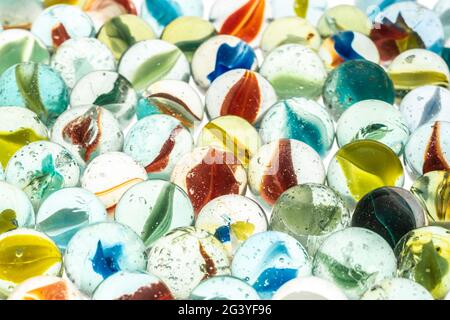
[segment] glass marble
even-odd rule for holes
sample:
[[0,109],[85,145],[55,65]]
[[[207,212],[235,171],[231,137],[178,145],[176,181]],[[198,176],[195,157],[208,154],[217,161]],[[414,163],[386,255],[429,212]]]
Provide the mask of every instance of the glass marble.
[[185,155],[179,160],[174,169],[171,176],[171,181],[175,183],[183,189],[188,195],[193,205],[196,216],[202,208],[202,207],[212,200],[222,195],[235,194],[241,195],[245,193],[247,185],[247,177],[245,169],[240,162],[233,154],[217,148],[211,147],[205,147],[203,148],[196,148],[190,153]]
[[291,280],[286,283],[277,290],[272,299],[275,300],[348,300],[347,298],[340,288],[331,282],[317,277],[310,276],[308,277],[302,277]]
[[46,198],[42,203],[36,216],[36,230],[43,232],[51,238],[62,252],[65,250],[68,243],[75,233],[87,225],[98,222],[106,221],[107,217],[107,213],[104,205],[93,193],[81,188],[65,188],[55,192]]
[[191,227],[185,227],[176,229],[156,241],[150,248],[148,252],[148,262],[147,271],[159,277],[168,287],[176,299],[187,299],[192,290],[202,281],[215,276],[227,275],[230,273],[228,257],[224,247],[214,236],[202,230]]
[[190,1],[182,0],[144,0],[142,4],[141,15],[152,27],[156,31],[159,36],[164,28],[177,18],[183,16],[194,16],[199,17],[203,16],[203,0],[188,0]]
[[70,281],[70,280],[54,276],[36,276],[24,281],[15,288],[9,296],[7,300],[83,300],[84,298],[82,294],[78,290]]
[[330,162],[327,174],[327,179],[328,185],[336,191],[345,201],[348,207],[352,209],[361,198],[371,191],[384,186],[393,186],[402,187],[404,183],[404,176],[403,167],[397,155],[388,147],[378,142],[371,140],[359,140],[346,145],[339,149]]
[[450,290],[450,271],[449,267],[450,261],[450,231],[440,227],[430,226],[411,231],[406,235],[402,239],[397,245],[395,249],[395,253],[398,259],[398,267],[397,276],[412,280],[423,286],[432,294],[435,299],[443,299]]
[[237,278],[228,276],[218,276],[209,278],[201,282],[197,287],[193,289],[189,297],[189,300],[237,300],[241,301],[250,300],[259,300],[260,298],[256,290],[245,282]]
[[379,100],[365,100],[356,103],[344,112],[338,120],[336,133],[337,141],[339,146],[343,146],[354,141],[362,140],[366,139],[380,142],[391,148],[397,155],[401,154],[408,140],[410,132],[408,128],[407,123],[403,115],[397,108],[390,104]]
[[418,128],[411,136],[405,148],[404,161],[409,173],[416,178],[431,171],[442,170],[450,171],[450,122],[440,122],[428,123]]
[[203,89],[207,89],[216,78],[231,70],[238,69],[245,69],[255,71],[259,65],[255,51],[248,44],[236,37],[227,35],[218,35],[211,38],[201,44],[194,54],[192,60],[192,75],[197,85]]
[[324,85],[323,92],[323,99],[325,104],[330,110],[336,122],[344,111],[351,107],[355,103],[365,100],[380,100],[388,103],[393,104],[395,99],[395,92],[393,83],[389,76],[382,67],[372,62],[365,60],[351,60],[341,64],[330,73]]
[[261,144],[261,140],[259,135],[255,128],[247,121],[240,117],[232,115],[218,117],[211,121],[204,126],[199,135],[197,141],[197,146],[199,147],[214,146],[233,154],[242,164],[246,168],[248,167],[250,160],[257,152]]
[[312,1],[298,0],[271,0],[272,12],[274,18],[285,17],[297,16],[303,18],[305,18],[313,24],[316,25],[323,13],[326,9],[328,5],[326,0],[316,0]]
[[395,3],[397,3],[405,1],[417,1],[415,0],[356,0],[355,5],[368,14],[369,17],[373,20],[377,17],[380,12],[381,12],[389,6]]
[[63,259],[61,253],[53,241],[44,234],[31,229],[21,228],[4,233],[0,235],[0,296],[8,296],[17,285],[30,278],[43,275],[56,276],[60,276],[62,272]]
[[252,124],[256,124],[270,107],[277,102],[277,96],[271,84],[263,77],[257,73],[249,70],[237,69],[225,73],[217,78],[211,85],[206,93],[205,102],[209,117],[214,119],[220,116],[233,115],[238,116],[246,120]]
[[365,195],[357,204],[352,216],[351,226],[365,228],[370,230],[380,235],[389,243],[393,249],[396,245],[405,234],[414,229],[425,226],[427,223],[426,215],[423,209],[412,193],[404,189],[396,187],[384,187],[374,190]]
[[245,281],[255,289],[262,299],[271,299],[274,293],[284,284],[290,280],[302,276],[307,276],[311,274],[311,261],[306,251],[299,242],[287,234],[275,231],[267,231],[253,236],[243,243],[234,256],[231,267],[232,275]]
[[172,294],[166,285],[157,277],[149,273],[121,271],[112,275],[103,281],[96,289],[92,297],[93,300],[173,300]]
[[266,206],[271,207],[277,200],[283,192],[292,187],[302,183],[316,183],[320,184],[324,183],[326,175],[324,166],[318,153],[313,149],[304,143],[297,140],[281,139],[262,146],[257,154],[251,159],[248,171],[248,176],[250,188],[253,194]]
[[118,72],[130,81],[136,91],[141,92],[150,85],[162,79],[188,81],[190,76],[190,68],[188,60],[177,46],[161,40],[145,40],[137,43],[130,47],[123,55],[119,63]]
[[325,185],[309,183],[305,183],[300,185],[292,187],[281,194],[274,206],[272,210],[270,224],[270,230],[280,231],[288,234],[297,239],[305,248],[312,257],[319,247],[328,236],[334,232],[344,229],[350,224],[350,213],[344,202],[337,193]]
[[118,120],[122,128],[126,128],[132,120],[134,115],[138,97],[131,83],[125,77],[114,71],[94,71],[89,73],[80,79],[73,88],[70,95],[70,104],[72,108],[89,105],[95,105],[100,106],[113,113]]
[[45,198],[57,190],[64,188],[77,186],[81,175],[80,168],[72,154],[65,148],[55,143],[44,141],[38,141],[29,144],[19,149],[9,161],[5,171],[7,182],[21,188],[27,195],[31,201],[35,210],[37,210]]
[[[91,18],[95,25],[97,30],[108,21],[112,18],[123,15],[128,14],[137,15],[137,8],[136,8],[133,0],[75,0],[82,8]],[[57,1],[62,1],[60,0],[43,0],[48,2]],[[70,1],[75,1],[73,0],[67,0]]]
[[399,108],[404,117],[411,132],[414,132],[419,127],[429,122],[442,121],[450,122],[450,92],[448,89],[436,86],[430,85],[417,88],[413,90],[404,97],[401,102]]
[[131,46],[140,41],[155,39],[156,35],[150,26],[142,19],[135,15],[127,14],[114,17],[105,23],[98,32],[96,37],[110,49],[116,59],[119,60],[122,56]]
[[279,47],[270,52],[261,66],[260,73],[271,83],[280,99],[287,99],[293,97],[303,97],[311,99],[317,99],[321,94],[323,86],[327,77],[327,72],[323,62],[317,53],[308,47],[298,44],[287,44]]
[[213,23],[220,34],[232,35],[237,37],[250,44],[255,44],[258,42],[267,20],[270,18],[270,7],[268,1],[264,0],[238,0],[231,3],[227,0],[216,0],[211,8],[209,19]]
[[278,18],[273,21],[265,28],[260,44],[261,49],[265,55],[269,54],[274,49],[285,44],[300,44],[315,50],[319,49],[321,42],[321,37],[315,26],[310,23],[305,19],[298,17],[293,17],[289,16],[289,17]]
[[79,80],[90,72],[102,70],[103,71],[114,71],[116,68],[115,58],[109,48],[98,40],[93,38],[81,38],[77,39],[70,39],[64,42],[56,51],[52,58],[51,64],[52,68],[59,72],[69,88],[72,89]]
[[333,144],[335,134],[333,120],[327,109],[315,101],[302,98],[292,98],[280,101],[271,107],[264,115],[263,119],[261,120],[259,132],[264,143],[269,143],[279,139],[293,139],[301,141],[307,144],[311,147],[323,157],[327,155]]
[[48,139],[48,132],[46,127],[40,120],[35,113],[27,109],[18,107],[0,107],[0,158],[0,167],[6,168],[8,162],[15,152],[24,146],[32,142]]
[[115,208],[119,200],[126,191],[134,185],[148,179],[147,174],[144,168],[136,162],[133,158],[122,152],[108,152],[97,157],[89,163],[85,170],[81,179],[81,186],[85,189],[95,194],[103,203],[107,209],[110,217],[114,217]]
[[386,279],[379,283],[375,285],[363,294],[361,300],[434,300],[432,296],[424,287],[413,281],[407,279],[401,278],[394,278],[390,279]]
[[121,151],[123,146],[124,140],[123,134],[119,124],[113,114],[106,109],[96,106],[83,106],[85,107],[72,108],[63,113],[56,121],[51,130],[51,141],[59,144],[63,146],[73,154],[80,166],[84,166],[97,156],[106,152]]
[[126,137],[123,151],[130,156],[144,167],[150,178],[161,178],[168,179],[177,162],[186,154],[192,151],[194,143],[190,133],[176,118],[166,115],[151,115],[140,120],[131,127]]
[[4,173],[3,166],[0,166],[0,181],[3,181],[5,178]]
[[448,46],[450,38],[450,15],[449,17],[450,9],[450,1],[448,0],[441,0],[439,1],[438,1],[433,9],[434,12],[438,15],[440,19],[442,24],[443,24],[445,41],[445,46]]
[[65,272],[70,280],[84,293],[91,296],[98,285],[105,279],[119,271],[144,271],[147,263],[145,252],[145,247],[139,236],[128,227],[116,222],[101,222],[89,225],[83,228],[74,235],[68,244],[64,257]]
[[365,35],[357,32],[349,31],[343,31],[345,32],[340,32],[333,35],[324,40],[319,50],[319,54],[328,69],[333,69],[344,62],[351,60],[367,60],[378,64],[380,61],[380,55],[378,49],[372,40]]
[[342,290],[348,298],[353,300],[358,299],[372,286],[385,278],[391,278],[395,275],[397,263],[394,253],[388,243],[381,237],[375,233],[367,229],[351,227],[334,233],[327,238],[318,250],[314,258],[312,271],[313,275],[332,282]]
[[189,226],[193,224],[194,220],[194,212],[193,207],[186,193],[178,186],[168,181],[152,179],[144,182],[139,183],[130,188],[121,198],[116,206],[115,217],[116,221],[128,226],[132,229],[140,236],[146,247],[148,247],[154,242],[175,228]]
[[232,257],[238,248],[252,235],[262,232],[267,231],[268,227],[268,222],[265,212],[257,202],[249,198],[239,195],[224,195],[212,200],[202,208],[197,217],[195,223],[196,228],[205,230],[213,235],[223,244],[227,251],[229,256]]
[[20,28],[21,29],[30,29],[33,22],[39,15],[43,9],[42,0],[0,0],[0,22],[5,28],[12,29]]
[[186,55],[187,59],[191,62],[195,52],[201,44],[217,34],[215,27],[210,22],[199,17],[187,16],[189,17],[180,17],[174,20],[164,28],[161,39],[175,45]]
[[420,177],[414,182],[411,188],[411,191],[416,197],[422,205],[426,212],[429,223],[444,226],[450,229],[450,171],[431,171]]
[[322,37],[326,38],[341,31],[352,31],[361,33],[368,36],[372,27],[372,23],[366,14],[357,7],[350,5],[338,5],[327,9],[317,23],[317,28]]
[[430,50],[438,54],[442,52],[444,41],[444,33],[442,24],[437,14],[424,6],[413,1],[400,1],[402,2],[392,4],[380,12],[374,19],[375,25],[371,31],[370,36],[379,49],[382,62],[387,65],[400,54],[405,51],[418,48]]
[[184,126],[192,131],[201,121],[204,115],[204,104],[200,96],[193,86],[183,81],[177,80],[161,80],[152,84],[144,91],[139,100],[136,110],[137,117],[139,120],[147,116],[155,114],[164,114],[169,115],[179,120]]
[[32,25],[31,32],[39,38],[47,47],[51,51],[57,48],[68,39],[76,39],[84,37],[93,37],[95,34],[94,24],[87,14],[82,11],[79,7],[75,6],[62,4],[49,7],[42,12],[35,20]]
[[20,189],[3,181],[0,181],[0,234],[23,227],[32,227],[35,223],[35,216],[33,206],[25,193]]
[[397,94],[401,97],[416,88],[427,85],[434,85],[448,88],[449,85],[450,71],[445,61],[438,54],[424,49],[413,49],[404,52],[397,56],[390,65],[387,71],[394,84]]

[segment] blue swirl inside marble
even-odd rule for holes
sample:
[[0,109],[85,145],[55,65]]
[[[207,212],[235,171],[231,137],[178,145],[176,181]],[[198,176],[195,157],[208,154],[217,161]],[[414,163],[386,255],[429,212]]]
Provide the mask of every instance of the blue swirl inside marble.
[[353,40],[354,42],[355,34],[352,32],[341,32],[331,37],[334,41],[334,46],[336,51],[339,55],[342,58],[346,61],[348,60],[365,59],[360,54],[356,52],[352,46]]
[[216,231],[214,235],[217,239],[223,243],[225,243],[230,242],[231,238],[230,233],[230,226],[228,225],[223,225],[216,229]]
[[159,24],[163,26],[167,26],[171,22],[182,15],[182,11],[179,4],[177,2],[170,0],[146,0],[146,6],[149,12],[152,16]]
[[118,244],[111,247],[104,247],[99,239],[97,244],[97,248],[94,256],[92,259],[92,265],[94,270],[97,274],[101,275],[103,279],[105,279],[116,272],[120,271],[120,267],[118,261],[123,254],[123,250],[122,245]]

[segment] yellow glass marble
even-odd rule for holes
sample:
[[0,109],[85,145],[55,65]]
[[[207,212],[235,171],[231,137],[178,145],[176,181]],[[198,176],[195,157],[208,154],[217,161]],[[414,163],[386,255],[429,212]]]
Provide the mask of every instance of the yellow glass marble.
[[320,19],[317,26],[319,33],[325,38],[341,31],[352,31],[361,33],[368,36],[372,28],[372,23],[366,14],[357,7],[349,5],[339,5],[326,10]]

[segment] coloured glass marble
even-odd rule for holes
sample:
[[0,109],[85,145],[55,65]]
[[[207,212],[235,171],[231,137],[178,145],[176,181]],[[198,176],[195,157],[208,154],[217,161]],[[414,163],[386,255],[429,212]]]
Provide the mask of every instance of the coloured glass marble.
[[192,225],[194,220],[194,212],[192,204],[184,191],[176,185],[168,181],[152,179],[133,186],[122,196],[116,207],[115,216],[116,221],[128,226],[136,232],[142,239],[146,247],[149,247],[152,243],[172,230],[179,227],[183,227]]
[[438,14],[442,24],[443,24],[444,29],[445,45],[448,46],[450,37],[450,15],[449,17],[450,9],[450,1],[448,0],[441,0],[436,3],[436,4],[433,10],[437,14]]
[[263,209],[254,200],[238,195],[225,195],[214,199],[204,206],[198,215],[195,224],[196,228],[205,230],[214,235],[225,247],[230,257],[232,257],[241,244],[251,236],[260,232],[267,231],[268,223],[266,215]]
[[332,69],[346,61],[353,60],[367,60],[378,64],[380,61],[380,56],[377,48],[371,39],[361,33],[350,31],[344,31],[333,35],[329,38],[325,39],[320,48],[319,53],[320,56],[328,68]]
[[164,114],[169,115],[177,119],[187,128],[192,130],[196,124],[199,124],[203,118],[204,112],[204,105],[198,93],[193,87],[184,81],[174,80],[161,80],[149,86],[139,100],[136,110],[137,118],[141,119],[147,116],[155,114]]
[[389,6],[378,14],[374,20],[375,24],[370,34],[371,39],[373,40],[379,49],[381,55],[381,59],[384,64],[388,64],[404,51],[417,48],[426,49],[441,54],[444,41],[444,33],[442,24],[437,14],[414,1],[403,1]]
[[21,188],[29,197],[36,211],[39,207],[43,199],[59,189],[77,186],[79,182],[80,174],[80,168],[72,154],[67,150],[61,146],[55,143],[44,141],[38,141],[29,144],[18,150],[10,160],[5,171],[7,182]]
[[[9,160],[14,154],[18,150],[24,146],[32,142],[48,139],[48,134],[46,126],[40,121],[36,114],[29,110],[24,108],[14,107],[0,107],[0,151],[0,167],[5,168]],[[0,90],[0,97],[1,95],[1,88]]]
[[157,277],[149,273],[120,271],[105,279],[96,289],[92,298],[94,300],[173,300],[173,297],[170,291],[164,283]]
[[147,179],[147,174],[144,168],[129,156],[121,152],[110,152],[99,156],[89,163],[81,179],[81,186],[87,190],[95,194],[103,203],[106,207],[109,213],[113,218],[115,208],[119,200],[126,191],[132,186]]
[[385,186],[393,186],[402,187],[404,182],[404,176],[402,164],[394,152],[388,147],[378,142],[371,140],[359,140],[346,145],[339,150],[332,159],[328,167],[327,178],[328,185],[336,191],[346,202],[349,208],[353,208],[360,199],[372,190]]
[[347,298],[340,288],[339,288],[331,282],[315,277],[309,276],[311,277],[302,277],[291,280],[286,283],[277,290],[273,297],[273,300],[347,300]]
[[320,156],[310,147],[302,142],[295,140],[281,139],[262,146],[257,154],[251,159],[248,171],[249,179],[249,183],[252,193],[258,197],[263,203],[269,206],[273,205],[284,191],[296,185],[303,183],[324,183],[326,173]]
[[58,118],[52,128],[51,133],[51,141],[55,142],[63,146],[73,154],[79,164],[83,166],[99,155],[107,152],[118,151],[122,150],[124,138],[119,124],[114,115],[107,110],[103,108],[95,106],[86,106],[82,107],[69,109]]
[[398,276],[412,280],[423,286],[432,294],[435,299],[443,299],[450,290],[450,271],[449,267],[450,261],[450,231],[440,227],[430,226],[411,231],[397,244],[395,251],[398,261]]
[[367,139],[368,140],[374,140],[383,143],[392,149],[396,154],[401,155],[409,137],[409,130],[406,122],[402,114],[392,105],[383,101],[377,100],[365,100],[356,103],[346,110],[339,119],[336,132],[337,140],[339,146],[343,146],[354,141]]
[[203,0],[191,0],[187,1],[183,0],[144,0],[141,9],[141,15],[152,27],[156,31],[159,36],[164,28],[177,18],[181,16],[196,16],[200,17],[203,16]]
[[330,73],[325,83],[323,91],[323,97],[325,105],[329,108],[335,120],[338,120],[342,113],[356,103],[365,100],[371,99],[384,101],[393,105],[395,98],[395,93],[393,83],[382,67],[372,62],[364,60],[352,60],[343,63]]
[[411,188],[411,191],[421,203],[427,214],[430,224],[442,225],[446,227],[450,227],[450,171],[431,171],[416,180]]
[[333,145],[335,134],[333,120],[328,111],[321,105],[315,101],[302,98],[290,98],[292,99],[283,100],[275,104],[265,113],[260,125],[260,134],[264,143],[268,143],[280,139],[292,139],[301,141],[307,144],[311,147],[324,158]]
[[161,40],[145,40],[137,43],[124,53],[119,63],[118,72],[130,81],[136,91],[141,92],[150,85],[162,79],[188,81],[190,76],[190,68],[188,60],[182,52],[174,45]]
[[368,15],[373,21],[378,15],[378,14],[389,6],[395,3],[406,1],[417,1],[415,0],[356,0],[355,5],[368,14]]
[[256,72],[240,69],[227,72],[216,79],[211,85],[206,94],[206,107],[210,118],[214,119],[220,116],[233,115],[238,116],[253,124],[257,123],[265,112],[277,101],[276,93],[269,82]]
[[42,0],[0,0],[0,23],[5,27],[11,29],[15,28],[28,29],[30,28],[33,22],[42,11],[43,9]]
[[82,12],[79,7],[68,5],[56,5],[48,8],[40,14],[32,24],[31,32],[39,38],[46,45],[49,50],[53,50],[57,48],[68,39],[75,39],[85,37],[91,37],[95,35],[95,29],[92,21],[86,13]]
[[190,153],[181,158],[174,168],[171,177],[171,181],[175,183],[183,189],[188,195],[193,205],[195,213],[198,214],[202,207],[212,200],[220,196],[230,194],[244,194],[247,186],[247,179],[246,172],[241,164],[232,153],[211,147],[195,148],[191,153]]
[[144,20],[134,15],[128,14],[126,15],[121,15],[113,18],[105,23],[101,28],[97,34],[97,38],[109,48],[117,60],[120,59],[126,50],[139,41],[155,39],[156,35],[149,25]]
[[449,87],[450,72],[446,62],[436,53],[423,49],[413,49],[404,52],[395,58],[389,67],[387,72],[392,80],[399,96],[403,96],[410,91],[416,88],[427,85],[433,85],[445,87]]
[[[105,23],[112,18],[123,15],[128,14],[137,15],[137,10],[133,0],[111,0],[107,1],[103,0],[67,0],[70,1],[74,1],[78,2],[78,5],[81,5],[83,10],[90,16],[94,23],[97,30]],[[61,1],[59,0],[43,0],[48,2]]]
[[17,285],[30,278],[42,275],[59,276],[62,271],[62,255],[53,241],[44,234],[31,229],[20,228],[15,230],[0,234],[0,296],[9,294]]
[[405,148],[404,160],[409,173],[416,178],[431,171],[442,170],[450,171],[450,122],[439,122],[429,123],[424,125],[417,129],[411,136]]
[[25,193],[21,189],[0,180],[0,234],[22,227],[32,227],[35,223],[35,216],[33,206]]
[[434,300],[432,296],[424,287],[413,281],[407,279],[401,278],[394,278],[390,279],[386,279],[379,283],[375,285],[363,294],[361,300]]
[[241,301],[246,300],[260,300],[259,296],[255,289],[240,279],[228,276],[216,276],[202,281],[197,287],[193,289],[189,297],[190,300],[237,300]]
[[66,248],[68,243],[75,233],[87,225],[92,223],[105,221],[107,218],[107,212],[102,202],[93,194],[81,188],[65,188],[55,192],[46,198],[42,203],[36,216],[36,230],[43,232],[51,238],[63,252]]
[[209,39],[199,46],[192,59],[192,75],[196,83],[203,89],[207,89],[214,80],[223,74],[231,70],[238,69],[245,69],[255,71],[258,66],[258,61],[254,50],[248,44],[236,37],[227,35],[219,35]]
[[400,110],[404,117],[408,125],[409,129],[413,132],[419,127],[429,122],[442,121],[446,121],[450,122],[450,90],[436,86],[431,85],[429,86],[424,86],[413,90],[402,99],[400,106]]
[[268,19],[270,14],[268,1],[264,0],[239,0],[231,3],[227,0],[216,0],[212,6],[209,17],[211,22],[213,22],[220,35],[221,34],[233,35],[248,43],[253,44],[257,42],[265,25],[266,20]]
[[187,17],[179,17],[166,26],[161,36],[161,39],[175,45],[185,54],[189,61],[191,61],[195,52],[201,44],[216,34],[215,27],[210,22],[199,17],[194,17],[191,16]]
[[298,44],[286,44],[275,49],[267,56],[262,65],[260,71],[261,75],[265,77],[271,83],[280,99],[285,99],[293,97],[303,97],[312,99],[316,99],[320,96],[327,74],[324,64],[316,52],[309,48]]
[[197,142],[198,147],[214,146],[232,153],[242,164],[246,169],[251,158],[256,154],[261,144],[261,141],[258,133],[254,127],[248,122],[242,118],[237,116],[230,115],[228,116],[222,116],[215,119],[206,124],[200,133]]
[[368,229],[382,236],[390,245],[393,248],[405,234],[412,230],[427,225],[427,220],[424,211],[420,204],[410,192],[404,189],[395,187],[383,187],[372,191],[365,195],[358,203],[353,213],[351,223],[352,227],[359,227]]
[[321,37],[316,28],[306,20],[298,17],[285,17],[276,19],[268,25],[263,34],[260,45],[261,49],[266,55],[274,49],[282,45],[291,43],[304,45],[315,50],[319,49],[321,42]]
[[234,256],[231,267],[232,275],[243,280],[253,287],[258,293],[262,299],[270,299],[279,288],[288,281],[297,277],[310,275],[311,271],[311,263],[307,253],[300,243],[288,235],[280,232],[272,231],[259,233],[249,238],[239,249]]
[[317,26],[319,33],[325,38],[341,31],[352,31],[361,33],[368,36],[373,25],[365,13],[355,6],[347,5],[339,5],[327,9],[319,20]]
[[100,222],[85,227],[76,233],[68,244],[64,259],[65,270],[68,277],[81,291],[90,296],[95,289],[103,280],[116,273],[123,270],[130,271],[145,271],[146,263],[145,247],[138,235],[129,228],[121,224],[114,222]]
[[226,275],[230,274],[228,257],[224,248],[220,242],[212,235],[205,231],[190,227],[176,229],[158,240],[151,246],[148,252],[148,265],[147,270],[161,279],[168,287],[176,299],[186,299],[194,288],[202,281],[214,276]]
[[64,81],[58,73],[47,65],[30,62],[24,62],[13,66],[5,71],[0,77],[0,106],[18,106],[27,108],[34,112],[45,124],[51,126],[59,115],[67,109],[69,102],[69,94],[68,89]]
[[334,233],[327,238],[319,249],[314,257],[312,273],[316,276],[332,282],[340,288],[346,294],[349,299],[359,299],[362,294],[378,282],[386,278],[390,278],[395,275],[397,263],[394,253],[388,243],[381,237],[372,231],[361,228],[355,228],[351,227]]
[[316,25],[323,13],[327,7],[327,0],[316,0],[312,1],[298,0],[271,0],[272,12],[274,18],[285,17],[297,16],[303,18],[305,18],[312,23]]
[[140,120],[131,128],[126,137],[124,147],[124,152],[130,156],[144,167],[150,178],[163,178],[168,179],[175,165],[181,157],[193,150],[193,138],[187,129],[176,118],[166,115],[151,115]]
[[350,212],[346,207],[344,202],[337,193],[325,185],[306,183],[291,188],[286,191],[279,197],[272,210],[270,225],[269,229],[286,233],[297,239],[305,248],[312,257],[321,244],[331,233],[343,229],[349,225],[350,221]]
[[83,300],[83,296],[73,284],[69,280],[54,276],[36,276],[26,280],[16,287],[13,292],[9,295],[8,300]]
[[118,120],[122,128],[125,128],[131,121],[135,113],[135,107],[137,103],[137,95],[132,85],[128,80],[118,73],[113,71],[93,71],[81,78],[72,89],[70,97],[70,104],[72,108],[89,105],[95,105],[103,107],[113,113]]
[[93,38],[81,38],[77,39],[70,39],[64,42],[56,51],[52,58],[51,65],[55,70],[59,72],[69,88],[73,88],[79,79],[91,72],[100,70],[105,71],[114,71],[116,67],[115,59],[109,48],[98,40]]

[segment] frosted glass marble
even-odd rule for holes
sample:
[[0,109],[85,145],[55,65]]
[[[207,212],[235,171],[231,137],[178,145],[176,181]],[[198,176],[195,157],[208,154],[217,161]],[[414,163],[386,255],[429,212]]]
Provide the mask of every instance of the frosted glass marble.
[[393,278],[391,279],[386,279],[379,283],[375,285],[363,294],[361,300],[431,300],[435,300],[432,296],[424,287],[417,283],[411,280],[400,278]]
[[348,300],[342,290],[331,282],[317,277],[310,276],[308,277],[302,277],[291,280],[286,283],[277,290],[273,297],[273,300]]
[[189,297],[190,300],[237,300],[241,301],[246,300],[260,300],[259,296],[255,289],[253,288],[245,282],[236,278],[228,276],[216,276],[203,281],[195,288],[194,288]]
[[8,300],[83,300],[84,298],[77,288],[70,282],[70,280],[55,276],[47,276],[43,275],[30,278],[20,283],[8,297]]

